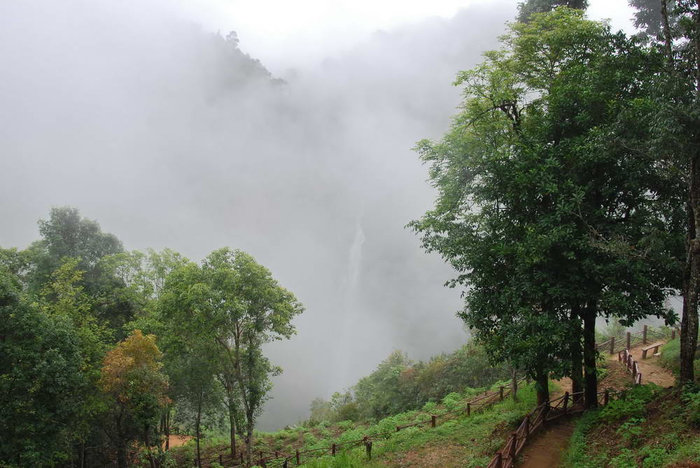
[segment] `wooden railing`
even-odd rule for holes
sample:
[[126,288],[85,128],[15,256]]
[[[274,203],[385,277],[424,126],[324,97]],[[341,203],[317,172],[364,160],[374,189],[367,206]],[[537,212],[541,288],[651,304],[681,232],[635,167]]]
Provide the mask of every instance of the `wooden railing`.
[[639,368],[638,362],[633,359],[632,355],[628,349],[624,349],[618,353],[618,361],[624,364],[629,373],[632,374],[633,379],[635,385],[640,385],[642,381],[642,375]]
[[[443,423],[450,420],[470,416],[487,408],[511,395],[512,390],[510,386],[499,386],[497,390],[485,392],[471,399],[457,409],[432,414],[427,418],[408,424],[396,426],[394,430],[369,434],[360,439],[333,443],[325,447],[303,450],[295,449],[294,453],[280,451],[268,452],[258,451],[253,454],[251,462],[264,468],[296,466],[311,459],[329,455],[333,456],[353,448],[364,446],[367,458],[371,459],[373,449],[375,442],[383,442],[402,430],[413,427],[434,428]],[[202,460],[202,465],[207,466],[214,462],[226,467],[232,467],[245,466],[246,461],[242,453],[237,454],[234,459],[229,452],[210,459]],[[525,378],[518,380],[518,385],[525,383]]]
[[[583,400],[584,392],[570,394],[566,392],[563,396],[543,403],[537,407],[524,418],[518,428],[508,438],[503,448],[494,455],[487,468],[510,468],[514,466],[517,457],[521,452],[529,439],[548,423],[559,418],[584,411]],[[599,392],[597,397],[601,405],[607,405],[611,397],[620,394],[615,391],[607,389],[603,392]]]

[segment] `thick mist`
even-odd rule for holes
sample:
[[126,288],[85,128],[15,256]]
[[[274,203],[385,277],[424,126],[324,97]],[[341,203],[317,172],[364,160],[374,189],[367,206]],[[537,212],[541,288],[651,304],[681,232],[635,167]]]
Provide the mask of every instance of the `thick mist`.
[[411,357],[422,358],[460,346],[467,337],[455,313],[460,307],[459,291],[442,287],[453,273],[438,257],[424,254],[415,235],[403,227],[430,207],[433,197],[426,172],[411,149],[418,139],[442,135],[459,101],[459,90],[450,85],[458,71],[476,65],[483,51],[495,47],[505,21],[514,16],[514,2],[496,2],[464,9],[451,20],[433,19],[376,34],[354,48],[329,54],[327,60],[274,77],[259,63],[245,55],[245,38],[225,40],[158,7],[158,2],[69,1],[1,2],[0,16],[0,246],[24,247],[38,237],[36,219],[46,217],[51,206],[72,205],[119,237],[129,249],[170,247],[195,260],[224,245],[250,252],[305,304],[306,311],[296,322],[298,333],[292,340],[268,345],[269,357],[286,372],[275,380],[273,395],[259,424],[266,430],[305,419],[310,401],[353,384],[395,349],[407,351]]

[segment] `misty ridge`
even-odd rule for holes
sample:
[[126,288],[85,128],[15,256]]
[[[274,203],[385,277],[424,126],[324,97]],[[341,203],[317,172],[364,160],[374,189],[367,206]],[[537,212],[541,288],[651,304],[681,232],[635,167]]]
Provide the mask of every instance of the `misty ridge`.
[[171,248],[197,260],[218,247],[229,246],[250,252],[305,304],[306,312],[294,321],[299,333],[292,340],[268,345],[270,361],[282,367],[259,428],[272,429],[306,417],[311,400],[351,385],[397,348],[418,359],[460,347],[467,337],[455,313],[460,307],[459,292],[441,286],[453,272],[436,256],[424,254],[415,235],[403,227],[430,207],[434,194],[426,182],[426,171],[411,148],[421,138],[438,136],[446,129],[460,99],[460,89],[449,86],[457,72],[477,64],[484,50],[495,48],[505,20],[512,18],[516,7],[509,2],[470,7],[449,20],[435,19],[376,33],[364,43],[328,58],[315,66],[271,74],[266,65],[246,53],[245,38],[226,32],[212,33],[179,17],[158,2],[123,3],[72,1],[60,2],[3,2],[0,6],[0,146],[1,246],[24,247],[36,238],[36,220],[45,216],[51,206],[71,205],[123,240],[127,249]]

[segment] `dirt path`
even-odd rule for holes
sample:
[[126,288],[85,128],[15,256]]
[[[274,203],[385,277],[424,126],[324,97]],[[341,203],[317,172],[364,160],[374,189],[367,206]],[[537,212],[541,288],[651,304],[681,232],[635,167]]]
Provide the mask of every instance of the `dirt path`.
[[[662,367],[659,363],[659,357],[651,355],[651,349],[647,354],[647,359],[642,359],[642,346],[630,349],[633,357],[638,363],[640,371],[642,375],[642,383],[653,383],[666,388],[675,385],[675,378],[671,371]],[[615,360],[617,360],[617,356],[610,356]]]
[[[522,468],[552,468],[560,465],[562,457],[567,448],[575,426],[575,420],[568,418],[556,421],[552,425],[542,432],[532,441],[528,443],[521,455],[521,462],[518,466]],[[675,379],[672,373],[659,365],[657,356],[650,356],[642,361],[642,345],[631,350],[633,358],[638,361],[643,383],[651,382],[664,387],[674,386]],[[607,376],[599,383],[599,388],[624,389],[632,383],[632,377],[617,359],[617,355],[609,356]],[[571,391],[571,383],[569,379],[563,379],[558,382],[562,390],[551,396],[555,397],[566,391]]]
[[556,421],[537,436],[534,441],[528,443],[521,455],[522,462],[518,466],[521,468],[550,468],[558,466],[561,462],[562,457],[567,448],[575,427],[575,421],[569,417]]

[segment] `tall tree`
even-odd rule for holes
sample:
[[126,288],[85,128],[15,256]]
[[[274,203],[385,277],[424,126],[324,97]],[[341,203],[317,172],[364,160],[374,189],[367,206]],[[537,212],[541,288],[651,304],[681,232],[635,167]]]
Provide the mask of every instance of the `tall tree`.
[[417,146],[423,160],[431,164],[431,178],[439,193],[435,208],[411,226],[423,234],[424,247],[440,252],[461,273],[452,283],[466,286],[466,306],[463,317],[495,357],[507,357],[541,383],[539,391],[546,392],[546,376],[551,371],[564,376],[576,373],[576,349],[564,343],[582,339],[587,403],[596,405],[596,385],[594,336],[595,318],[601,315],[618,315],[630,323],[648,314],[664,315],[663,299],[675,266],[669,259],[675,238],[669,230],[657,195],[669,182],[652,159],[634,143],[645,129],[634,124],[649,105],[649,79],[659,62],[621,34],[612,34],[606,26],[583,19],[582,12],[560,7],[551,13],[532,16],[530,23],[513,24],[502,51],[487,53],[485,63],[459,76],[458,83],[465,86],[465,104],[452,129],[440,143],[422,142]]
[[240,428],[245,436],[247,456],[250,462],[253,429],[271,388],[270,377],[281,371],[263,355],[262,345],[267,342],[291,337],[296,332],[290,321],[304,309],[292,293],[281,287],[266,268],[258,264],[250,255],[238,250],[221,249],[211,253],[204,261],[201,267],[191,263],[176,269],[169,275],[160,301],[163,321],[183,336],[189,336],[192,342],[208,343],[216,348],[217,372],[225,392],[231,430],[231,448],[235,446],[236,429],[241,419],[244,426]]
[[100,386],[109,397],[108,405],[111,421],[109,433],[117,452],[117,465],[121,468],[128,465],[127,451],[128,445],[132,440],[140,440],[147,450],[151,468],[155,468],[155,461],[151,451],[152,447],[161,445],[157,433],[157,425],[162,408],[168,404],[167,390],[168,386],[167,376],[161,372],[162,365],[161,360],[162,355],[156,344],[155,335],[143,335],[140,330],[134,330],[128,337],[107,353],[101,371]]
[[549,12],[558,7],[563,6],[571,8],[585,10],[588,6],[588,0],[526,0],[518,4],[518,15],[517,20],[521,22],[528,22],[533,14]]
[[677,173],[677,179],[685,183],[685,200],[676,204],[686,206],[684,221],[686,233],[685,266],[681,284],[676,288],[683,293],[683,311],[681,321],[681,354],[680,384],[694,382],[694,359],[698,341],[698,300],[700,292],[700,172],[700,120],[697,110],[700,105],[700,8],[696,0],[634,0],[629,3],[637,9],[637,25],[645,29],[665,58],[666,66],[659,78],[656,110],[652,117],[654,131],[648,143],[649,151],[654,153],[659,164],[669,164]]
[[39,292],[50,279],[52,274],[63,264],[66,258],[72,258],[77,260],[76,268],[84,273],[80,283],[85,291],[92,297],[94,314],[103,322],[107,323],[113,331],[116,341],[124,337],[123,326],[133,317],[136,306],[117,293],[123,285],[119,279],[109,274],[104,270],[100,261],[103,257],[123,252],[123,244],[112,234],[104,233],[97,222],[81,217],[77,209],[69,207],[52,208],[48,219],[39,221],[39,229],[42,239],[32,244],[28,250],[32,260],[33,267],[28,277],[30,291]]
[[[262,344],[275,340],[288,339],[296,332],[291,320],[303,311],[303,307],[293,294],[279,285],[268,269],[257,263],[253,257],[242,251],[224,248],[213,252],[203,262],[202,269],[213,296],[213,308],[212,313],[216,327],[216,341],[220,345],[222,354],[222,376],[227,392],[227,401],[232,425],[235,419],[235,409],[241,407],[245,423],[245,439],[247,456],[250,463],[253,429],[271,388],[270,377],[281,372],[280,368],[272,365],[262,352]],[[240,400],[240,406],[236,405],[236,400]]]
[[89,386],[82,364],[84,360],[71,320],[65,316],[48,316],[40,311],[21,290],[19,279],[0,265],[0,465],[12,467],[33,466],[53,466],[70,461],[73,442],[81,436],[80,428],[85,406],[83,399]]

